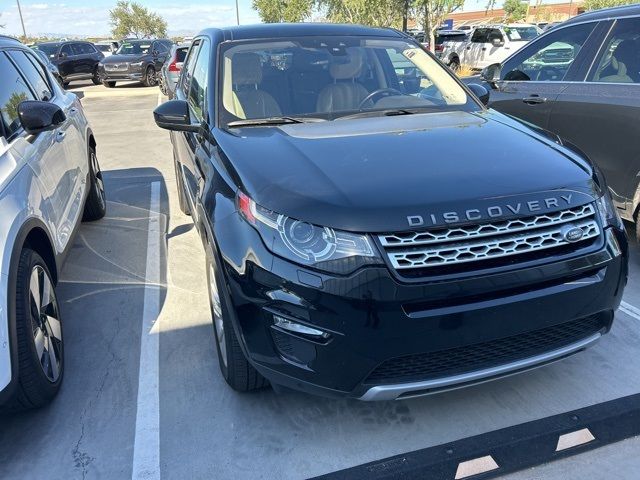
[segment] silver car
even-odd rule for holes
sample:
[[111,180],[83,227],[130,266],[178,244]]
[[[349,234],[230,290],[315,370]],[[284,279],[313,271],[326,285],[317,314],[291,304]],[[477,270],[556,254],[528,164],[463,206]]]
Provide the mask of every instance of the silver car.
[[173,45],[167,61],[163,65],[159,78],[159,86],[163,94],[171,98],[173,98],[178,80],[188,51],[190,47],[190,44]]
[[105,216],[106,204],[102,175],[96,156],[96,143],[78,98],[75,94],[64,91],[32,51],[16,40],[0,36],[0,166],[0,299],[0,404],[3,408],[18,409],[39,407],[52,399],[59,390],[64,371],[63,340],[63,324],[56,295],[56,284],[63,260],[70,249],[74,236],[82,220],[96,220]]

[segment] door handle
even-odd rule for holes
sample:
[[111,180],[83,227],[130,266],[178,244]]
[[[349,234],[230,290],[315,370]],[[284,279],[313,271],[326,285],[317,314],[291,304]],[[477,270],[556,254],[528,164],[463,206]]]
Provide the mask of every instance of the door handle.
[[65,138],[66,136],[66,132],[61,131],[57,132],[55,139],[58,143],[62,142]]
[[531,95],[533,96],[523,98],[522,101],[526,104],[531,105],[542,104],[546,102],[548,98],[541,97],[537,95]]

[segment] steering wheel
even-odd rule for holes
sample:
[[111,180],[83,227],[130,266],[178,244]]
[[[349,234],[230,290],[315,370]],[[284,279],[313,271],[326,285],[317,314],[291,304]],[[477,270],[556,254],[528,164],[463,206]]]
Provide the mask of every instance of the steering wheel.
[[386,96],[403,95],[402,92],[392,88],[381,88],[372,92],[363,99],[359,105],[358,109],[362,109],[367,102],[372,101],[374,97],[381,96]]

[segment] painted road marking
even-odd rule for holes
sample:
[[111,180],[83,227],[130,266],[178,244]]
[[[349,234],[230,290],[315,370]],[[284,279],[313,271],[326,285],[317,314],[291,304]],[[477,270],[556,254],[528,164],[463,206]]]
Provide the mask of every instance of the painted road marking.
[[159,346],[160,280],[161,231],[160,218],[160,181],[151,182],[151,188],[147,245],[144,303],[140,351],[139,378],[133,459],[132,480],[160,480],[159,452],[160,446],[159,423]]
[[622,301],[620,306],[620,310],[630,316],[636,319],[636,320],[640,320],[640,309],[624,301]]

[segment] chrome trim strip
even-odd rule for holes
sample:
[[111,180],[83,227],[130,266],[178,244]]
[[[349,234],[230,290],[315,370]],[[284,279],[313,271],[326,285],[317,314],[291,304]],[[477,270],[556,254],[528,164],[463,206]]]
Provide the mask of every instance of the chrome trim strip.
[[552,351],[499,366],[458,375],[419,382],[389,385],[382,385],[371,387],[359,399],[365,401],[382,401],[395,400],[402,395],[415,391],[428,390],[438,390],[429,392],[420,393],[413,396],[422,396],[462,387],[477,383],[481,383],[541,366],[588,348],[601,338],[602,333],[596,333],[580,341]]

